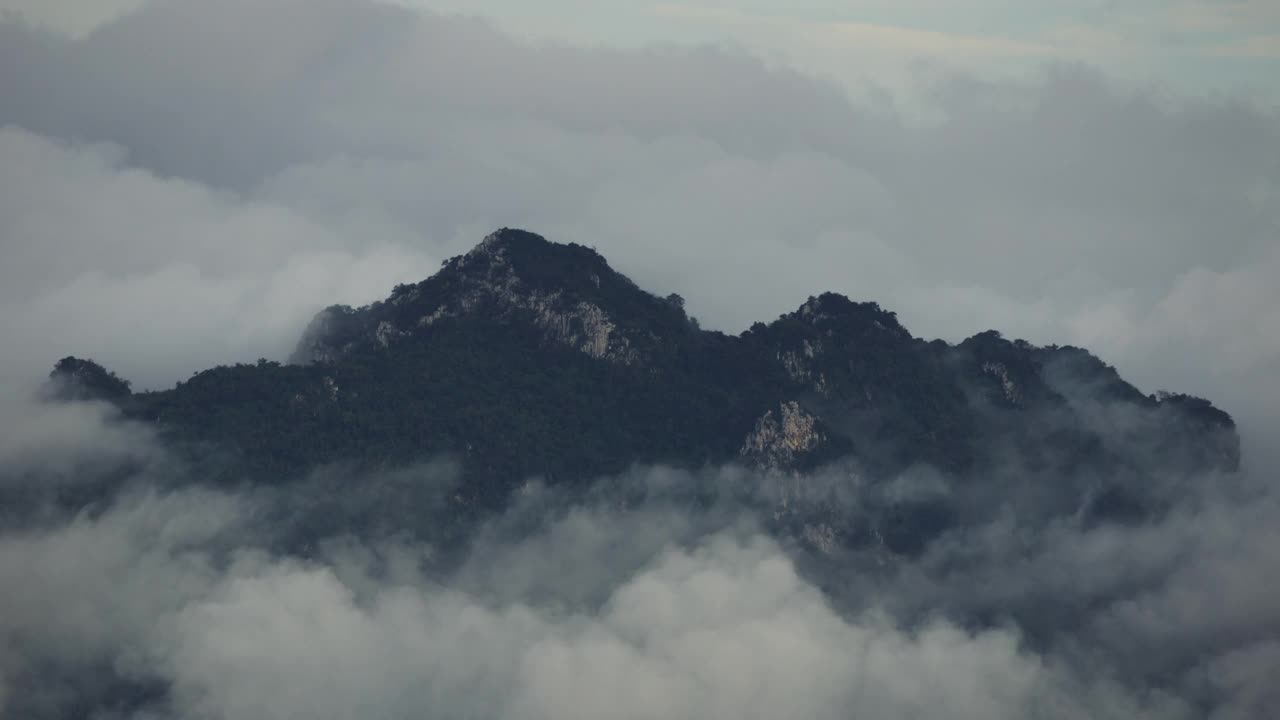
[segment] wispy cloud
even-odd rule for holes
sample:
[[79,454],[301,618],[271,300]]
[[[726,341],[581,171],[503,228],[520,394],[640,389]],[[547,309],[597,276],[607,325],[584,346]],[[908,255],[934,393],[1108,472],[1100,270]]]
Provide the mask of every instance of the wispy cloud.
[[996,35],[979,35],[949,32],[878,23],[832,20],[825,21],[801,19],[781,13],[773,14],[754,13],[725,8],[678,4],[658,4],[654,11],[661,16],[688,22],[706,23],[729,27],[758,39],[768,35],[782,38],[783,42],[832,46],[913,54],[959,56],[1004,56],[1035,57],[1055,53],[1056,49],[1051,45]]
[[1225,57],[1269,59],[1267,60],[1280,60],[1280,33],[1261,35],[1251,35],[1247,37],[1207,48],[1209,53]]
[[[1178,3],[1080,4],[1048,2],[1011,13],[1006,3],[981,0],[962,4],[869,2],[850,3],[837,12],[781,6],[749,11],[689,2],[656,4],[654,14],[675,23],[704,28],[705,32],[819,74],[837,79],[856,89],[870,78],[899,87],[910,84],[905,69],[924,60],[930,66],[962,67],[987,74],[1025,73],[1046,61],[1078,63],[1106,70],[1109,74],[1196,92],[1227,88],[1267,94],[1265,66],[1280,53],[1280,12],[1276,3],[1187,1]],[[1238,62],[1247,60],[1256,66],[1243,71]],[[1280,100],[1280,91],[1271,90],[1270,100]]]

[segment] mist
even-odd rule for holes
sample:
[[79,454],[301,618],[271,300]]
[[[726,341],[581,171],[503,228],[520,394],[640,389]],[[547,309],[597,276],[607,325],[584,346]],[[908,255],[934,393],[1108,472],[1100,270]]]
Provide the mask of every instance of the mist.
[[[639,466],[624,476],[600,478],[585,495],[529,479],[502,511],[459,546],[432,523],[459,481],[454,463],[442,460],[375,475],[329,468],[283,486],[219,489],[167,463],[121,465],[108,434],[78,446],[98,467],[133,467],[119,489],[75,512],[47,513],[0,533],[0,577],[6,590],[0,636],[5,717],[260,718],[289,717],[776,717],[779,713],[807,717],[1268,717],[1276,699],[1270,679],[1279,668],[1280,614],[1270,602],[1280,570],[1272,483],[1200,477],[1168,513],[1145,523],[1087,525],[1017,501],[971,511],[916,556],[887,556],[876,546],[824,554],[801,538],[779,535],[758,501],[794,479],[730,466],[695,471]],[[800,480],[819,498],[840,487],[854,508],[874,502],[881,488],[838,463]],[[66,447],[42,454],[56,471]],[[951,488],[953,507],[964,508],[964,488]]]
[[[1275,431],[1280,424],[1280,116],[1246,96],[1191,94],[1115,78],[1096,68],[1049,62],[1013,78],[929,64],[911,74],[910,103],[896,87],[868,85],[861,94],[733,47],[673,46],[631,49],[518,39],[489,21],[358,0],[169,1],[130,5],[95,30],[71,37],[0,15],[0,496],[13,500],[0,525],[0,710],[2,718],[758,718],[1271,718],[1279,706],[1280,630]],[[878,483],[839,463],[793,482],[866,508],[892,492],[922,492],[963,510],[960,522],[910,558],[855,549],[833,557],[781,532],[762,506],[782,481],[738,466],[685,470],[642,466],[571,498],[531,477],[509,507],[465,540],[415,524],[422,508],[446,508],[459,475],[451,457],[373,474],[340,466],[319,469],[287,491],[223,484],[172,456],[151,431],[96,403],[44,404],[37,390],[59,357],[91,356],[140,388],[163,389],[210,365],[287,358],[310,318],[325,305],[377,301],[399,283],[416,282],[503,225],[597,248],[617,269],[658,294],[679,293],[703,326],[736,333],[827,290],[881,303],[918,337],[956,340],[991,327],[1034,342],[1085,345],[1147,393],[1166,387],[1206,396],[1235,416],[1245,445],[1241,475],[1160,479],[1165,510],[1147,523],[1090,525],[1026,492],[1027,468],[1007,467],[981,491],[919,469]],[[1089,477],[1035,478],[1036,487],[1087,487]]]

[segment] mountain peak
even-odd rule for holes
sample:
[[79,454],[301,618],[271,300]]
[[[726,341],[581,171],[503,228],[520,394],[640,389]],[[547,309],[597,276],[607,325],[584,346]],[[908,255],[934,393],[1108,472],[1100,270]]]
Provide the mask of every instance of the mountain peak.
[[844,323],[851,321],[869,323],[879,330],[896,334],[906,334],[905,330],[897,320],[895,313],[885,310],[876,302],[856,302],[844,295],[832,292],[825,292],[815,297],[811,297],[796,311],[795,316],[815,325],[833,321]]
[[876,302],[856,302],[841,294],[826,292],[809,298],[796,311],[783,315],[767,326],[761,323],[754,326],[752,331],[768,337],[785,338],[794,344],[807,340],[811,345],[821,338],[837,336],[848,338],[856,337],[875,342],[903,343],[912,341],[912,336],[899,322],[895,313],[883,309]]
[[450,259],[445,265],[461,268],[486,264],[495,260],[503,261],[516,257],[523,261],[535,260],[540,257],[554,255],[557,247],[563,247],[563,245],[549,241],[541,235],[523,230],[504,227],[488,235],[470,250],[464,254]]
[[452,258],[445,265],[446,270],[484,274],[513,274],[526,283],[552,290],[557,286],[579,286],[586,279],[598,288],[603,279],[600,275],[617,276],[604,258],[592,248],[574,243],[558,243],[550,241],[538,234],[518,229],[502,228],[487,236],[466,254]]
[[45,395],[53,399],[70,401],[93,400],[102,400],[110,402],[117,402],[131,394],[130,384],[91,360],[68,356],[59,361],[49,376],[49,381],[45,388]]
[[596,250],[576,243],[554,243],[532,232],[505,227],[489,235],[468,253],[449,259],[438,273],[416,284],[398,286],[387,300],[357,309],[339,307],[327,308],[311,323],[292,360],[301,364],[313,361],[331,362],[357,350],[384,348],[415,338],[421,340],[441,327],[465,317],[512,327],[533,327],[545,341],[574,348],[590,356],[624,364],[642,363],[665,338],[682,332],[690,323],[678,303],[648,294],[612,268]]
[[488,235],[472,249],[471,253],[484,252],[490,252],[505,248],[522,248],[544,250],[555,244],[539,234],[516,228],[503,227]]
[[[1068,499],[1059,505],[1072,513],[1100,492],[1113,490],[1142,507],[1158,508],[1159,497],[1143,478],[1236,469],[1239,458],[1238,436],[1228,415],[1202,400],[1176,395],[1146,397],[1088,353],[1007,340],[995,332],[982,333],[958,345],[915,340],[890,311],[834,293],[817,294],[789,313],[737,336],[701,330],[685,314],[678,296],[664,299],[643,291],[587,246],[551,242],[531,232],[501,229],[420,283],[397,286],[387,299],[359,308],[334,306],[316,316],[289,367],[270,363],[213,369],[169,391],[128,395],[124,413],[162,423],[172,437],[228,445],[247,471],[272,477],[354,457],[371,463],[408,462],[439,454],[461,458],[467,482],[459,497],[470,507],[502,502],[515,483],[536,474],[555,482],[580,482],[642,462],[691,467],[737,461],[766,470],[780,483],[792,483],[792,473],[846,457],[870,477],[889,479],[913,466],[929,466],[956,477],[980,477],[1012,467],[1020,488],[1027,473],[1054,478],[1052,492]],[[128,386],[97,365],[69,358],[60,363],[54,378],[78,396],[126,398]],[[927,512],[903,531],[924,542],[942,526]]]

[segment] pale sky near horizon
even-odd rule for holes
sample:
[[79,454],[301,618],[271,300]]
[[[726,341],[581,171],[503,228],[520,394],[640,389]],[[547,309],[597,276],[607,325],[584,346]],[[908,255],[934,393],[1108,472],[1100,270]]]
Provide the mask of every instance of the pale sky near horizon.
[[[1055,62],[1087,64],[1117,78],[1181,95],[1232,95],[1274,106],[1280,103],[1280,2],[1269,0],[1048,0],[1032,3],[1015,0],[745,0],[540,0],[381,0],[388,3],[481,18],[514,35],[545,41],[627,48],[660,45],[712,45],[738,49],[777,64],[840,83],[851,91],[869,87],[908,92],[908,76],[932,69],[1015,75]],[[46,29],[79,36],[155,0],[0,0],[0,14],[15,15]]]

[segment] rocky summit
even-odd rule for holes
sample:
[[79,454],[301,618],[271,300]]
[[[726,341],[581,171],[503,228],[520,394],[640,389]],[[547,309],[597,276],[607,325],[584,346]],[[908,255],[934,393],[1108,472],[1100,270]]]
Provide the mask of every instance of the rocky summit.
[[[659,297],[642,290],[588,246],[555,243],[529,232],[503,228],[420,283],[397,286],[385,300],[363,307],[332,306],[321,311],[305,330],[289,362],[214,367],[162,392],[129,393],[128,384],[89,361],[66,358],[55,368],[52,398],[105,400],[118,406],[126,418],[151,424],[174,451],[216,460],[226,481],[280,485],[337,462],[368,468],[403,467],[428,458],[451,458],[461,471],[455,502],[475,512],[503,505],[531,477],[560,488],[581,488],[640,463],[695,469],[724,465],[746,468],[773,485],[774,520],[786,524],[803,496],[828,519],[801,518],[797,532],[818,547],[870,534],[904,549],[917,548],[962,505],[1013,503],[1094,522],[1127,521],[1160,511],[1161,487],[1238,468],[1239,443],[1231,417],[1202,399],[1172,393],[1143,394],[1085,349],[1034,345],[988,330],[955,345],[916,338],[885,308],[830,293],[813,296],[795,311],[736,335],[704,330],[687,315],[679,296]],[[829,500],[832,483],[878,488],[887,512],[866,520],[874,501],[842,506]],[[903,480],[924,474],[939,491],[902,493]]]

